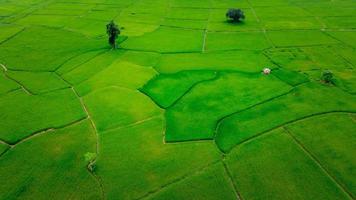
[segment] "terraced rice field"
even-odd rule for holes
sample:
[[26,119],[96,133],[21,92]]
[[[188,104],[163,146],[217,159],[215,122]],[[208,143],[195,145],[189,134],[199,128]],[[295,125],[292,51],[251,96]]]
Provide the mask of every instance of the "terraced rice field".
[[[217,200],[290,199],[330,200],[356,199],[356,1],[352,0],[78,0],[0,0],[0,199],[108,199]],[[118,39],[118,49],[112,50],[107,42],[105,26],[112,19],[120,25],[121,33]],[[229,23],[224,16],[228,8],[242,8],[247,18],[241,23]],[[333,84],[325,84],[319,79],[325,69],[333,72]],[[270,75],[263,75],[261,70],[266,67],[273,69]]]

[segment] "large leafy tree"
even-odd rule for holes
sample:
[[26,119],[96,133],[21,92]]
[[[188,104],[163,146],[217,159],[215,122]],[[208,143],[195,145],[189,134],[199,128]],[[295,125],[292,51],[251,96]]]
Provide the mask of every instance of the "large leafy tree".
[[106,26],[108,36],[108,40],[109,44],[113,47],[111,48],[116,48],[116,38],[117,40],[119,33],[120,35],[120,30],[113,20],[111,21]]
[[226,14],[226,17],[230,20],[234,22],[238,22],[245,18],[244,12],[240,9],[229,9]]

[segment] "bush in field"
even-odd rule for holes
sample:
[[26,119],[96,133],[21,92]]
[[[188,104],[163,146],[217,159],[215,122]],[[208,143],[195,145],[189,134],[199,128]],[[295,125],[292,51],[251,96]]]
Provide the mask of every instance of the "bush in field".
[[116,48],[116,38],[117,40],[119,33],[120,35],[120,30],[113,20],[111,22],[106,25],[107,33],[109,38],[108,39],[109,44],[113,47],[111,48]]
[[85,157],[85,161],[88,163],[87,167],[90,172],[94,172],[95,168],[95,163],[97,155],[96,153],[88,152],[83,156]]
[[321,77],[321,81],[323,81],[325,83],[333,83],[333,73],[331,71],[327,70],[325,71],[323,71]]
[[226,14],[226,17],[230,20],[234,22],[239,22],[243,19],[245,19],[245,16],[242,10],[240,9],[229,9]]

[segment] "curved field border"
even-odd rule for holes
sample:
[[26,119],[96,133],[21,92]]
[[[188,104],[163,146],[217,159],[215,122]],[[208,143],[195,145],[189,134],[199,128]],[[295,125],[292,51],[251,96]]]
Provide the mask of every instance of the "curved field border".
[[[352,114],[356,114],[356,111],[327,111],[325,112],[316,113],[308,115],[307,115],[303,117],[286,122],[279,125],[271,128],[262,132],[256,134],[234,145],[234,147],[232,147],[230,151],[237,146],[247,143],[253,140],[270,132],[276,129],[281,128],[288,125],[299,122],[300,121],[319,116],[334,113],[339,113]],[[220,151],[221,151],[225,154],[230,152],[225,152],[221,149],[220,149],[218,145],[216,144]]]

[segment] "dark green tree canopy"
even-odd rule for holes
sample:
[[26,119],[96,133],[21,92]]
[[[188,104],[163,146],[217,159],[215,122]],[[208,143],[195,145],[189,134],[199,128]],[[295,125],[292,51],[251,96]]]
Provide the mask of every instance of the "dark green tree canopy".
[[230,20],[234,22],[238,22],[245,18],[244,12],[240,9],[229,9],[226,14],[226,17]]
[[111,21],[106,26],[108,37],[108,41],[110,45],[114,48],[116,48],[116,38],[117,40],[119,33],[120,35],[120,30],[113,20]]
[[323,70],[321,77],[321,81],[323,81],[325,83],[333,83],[333,73],[331,71],[327,70],[325,70],[324,72]]

